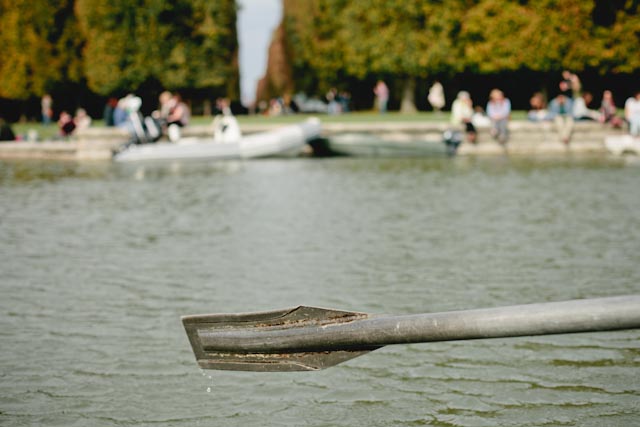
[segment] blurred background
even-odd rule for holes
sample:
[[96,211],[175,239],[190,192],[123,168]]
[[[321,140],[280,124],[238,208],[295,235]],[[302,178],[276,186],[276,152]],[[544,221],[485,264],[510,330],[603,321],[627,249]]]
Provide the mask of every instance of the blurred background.
[[640,38],[639,2],[635,0],[553,1],[450,0],[446,2],[369,0],[365,1],[322,0],[305,1],[285,0],[222,0],[210,2],[196,0],[120,2],[107,5],[86,0],[16,2],[4,4],[0,13],[0,42],[4,50],[0,70],[0,115],[9,121],[39,120],[41,96],[51,94],[55,118],[60,111],[85,108],[93,118],[101,117],[106,100],[133,92],[142,98],[144,114],[156,108],[162,90],[178,91],[197,115],[212,115],[217,97],[230,98],[235,114],[260,111],[260,104],[277,97],[304,96],[297,98],[324,101],[332,91],[348,96],[350,110],[371,110],[375,99],[372,89],[378,79],[383,79],[390,88],[389,109],[402,111],[431,110],[426,93],[435,80],[443,84],[447,110],[459,90],[468,90],[476,103],[484,104],[492,87],[500,87],[512,101],[514,109],[527,109],[533,92],[543,92],[549,99],[556,95],[562,70],[570,70],[580,77],[584,89],[594,93],[594,104],[599,104],[603,89],[611,89],[619,105],[637,88],[640,75],[640,58],[637,48]]

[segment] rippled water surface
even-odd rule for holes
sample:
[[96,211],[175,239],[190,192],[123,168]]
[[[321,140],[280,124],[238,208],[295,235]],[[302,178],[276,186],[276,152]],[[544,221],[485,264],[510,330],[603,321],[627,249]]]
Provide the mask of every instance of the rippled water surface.
[[640,165],[584,159],[525,160],[495,159],[383,160],[335,158],[123,167],[109,164],[0,162],[0,425],[91,426],[236,426],[259,425],[300,426],[534,426],[632,426],[640,420],[640,331],[631,331],[525,338],[390,346],[324,371],[305,373],[250,373],[199,371],[180,322],[180,315],[217,312],[246,312],[306,304],[378,313],[403,314],[640,293]]

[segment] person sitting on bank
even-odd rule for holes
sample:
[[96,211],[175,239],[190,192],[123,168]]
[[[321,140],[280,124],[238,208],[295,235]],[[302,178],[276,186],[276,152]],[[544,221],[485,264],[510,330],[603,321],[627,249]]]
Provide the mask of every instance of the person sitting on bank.
[[508,125],[511,114],[511,104],[509,99],[505,97],[503,92],[498,89],[493,89],[490,93],[489,101],[487,105],[486,112],[492,123],[491,135],[501,144],[505,145],[508,139]]
[[569,144],[574,124],[573,113],[573,104],[572,99],[562,93],[561,93],[550,102],[549,107],[550,113],[553,118],[556,127],[561,140],[565,145]]
[[622,127],[623,121],[620,117],[617,116],[617,109],[612,92],[609,90],[604,90],[602,97],[601,106],[599,111],[600,113],[599,122],[606,124],[610,124],[613,128],[618,128]]
[[77,130],[85,129],[89,128],[92,122],[92,118],[87,114],[86,110],[82,108],[78,108],[75,115],[74,120]]
[[66,111],[62,111],[59,116],[58,125],[60,131],[60,135],[65,138],[69,137],[73,132],[76,128],[76,125],[72,116]]
[[477,133],[472,121],[473,114],[474,112],[471,98],[467,91],[460,91],[457,96],[452,105],[451,114],[451,124],[455,126],[464,126],[468,141],[474,144],[476,143]]
[[593,99],[593,95],[589,92],[585,92],[580,96],[576,97],[573,102],[573,116],[575,120],[583,121],[587,120],[598,121],[600,114],[598,111],[594,110],[588,108]]
[[527,116],[529,121],[536,122],[544,121],[549,120],[549,113],[546,107],[546,104],[544,96],[541,92],[536,92],[530,99],[530,105],[531,109],[529,110]]
[[182,100],[181,96],[176,93],[173,97],[173,104],[169,112],[167,119],[167,130],[169,138],[173,143],[179,140],[181,136],[181,128],[188,125],[190,117],[190,111],[188,106]]

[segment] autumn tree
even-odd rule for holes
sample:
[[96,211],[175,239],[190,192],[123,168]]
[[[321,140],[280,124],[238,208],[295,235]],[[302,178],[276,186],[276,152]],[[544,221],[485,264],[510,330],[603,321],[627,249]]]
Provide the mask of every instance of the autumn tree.
[[0,0],[0,43],[3,47],[3,57],[0,63],[0,97],[12,99],[24,99],[42,95],[60,82],[78,82],[83,78],[79,56],[82,41],[76,21],[73,15],[73,0],[64,0],[55,2],[40,0],[27,1],[23,0]]
[[391,76],[401,83],[402,96],[401,111],[415,111],[415,99],[416,79],[436,74],[451,73],[462,68],[464,62],[459,54],[460,50],[455,41],[460,25],[460,17],[466,7],[465,1],[448,1],[445,8],[440,2],[427,2],[420,0],[408,0],[401,2],[386,0],[366,0],[368,1],[349,2],[344,8],[338,21],[340,25],[337,36],[342,47],[346,61],[344,65],[348,74],[362,78],[369,74],[381,76]]
[[288,38],[291,47],[294,71],[299,75],[310,69],[320,82],[318,87],[325,88],[349,79],[372,80],[382,76],[402,83],[402,109],[408,111],[415,110],[414,94],[417,78],[425,78],[433,74],[450,73],[461,67],[463,63],[459,61],[459,49],[454,43],[460,24],[460,18],[467,5],[466,1],[450,1],[445,8],[441,3],[412,0],[401,2],[386,0],[365,0],[356,2],[341,0],[319,0],[301,3],[285,0],[285,22],[289,31]]
[[378,77],[385,77],[402,90],[402,109],[411,110],[416,79],[427,79],[431,76],[453,77],[460,74],[491,75],[531,73],[554,74],[565,68],[578,72],[587,71],[601,75],[613,73],[639,73],[640,57],[637,53],[640,37],[639,1],[635,0],[598,0],[592,1],[570,0],[459,0],[441,1],[407,0],[400,2],[389,0],[312,0],[303,2],[284,0],[284,25],[297,87],[304,90],[315,88],[325,91],[327,87],[355,81],[371,81]]
[[640,39],[640,20],[631,1],[624,2],[630,7],[613,8],[611,17],[606,26],[599,24],[597,11],[593,2],[581,0],[543,0],[532,2],[493,0],[483,0],[466,13],[463,19],[459,41],[464,47],[465,67],[480,73],[489,73],[508,70],[514,71],[525,68],[537,71],[558,71],[562,69],[569,69],[579,72],[591,67],[604,72],[621,72],[640,69],[640,56],[636,50]]
[[134,90],[147,81],[154,80],[166,88],[184,90],[211,90],[217,88],[232,97],[237,97],[239,90],[238,66],[237,62],[236,5],[233,0],[211,2],[203,0],[144,0],[134,3],[124,0],[117,0],[110,2],[96,2],[88,0],[76,0],[76,11],[86,42],[83,56],[88,83],[91,89],[98,93],[105,94],[125,90]]

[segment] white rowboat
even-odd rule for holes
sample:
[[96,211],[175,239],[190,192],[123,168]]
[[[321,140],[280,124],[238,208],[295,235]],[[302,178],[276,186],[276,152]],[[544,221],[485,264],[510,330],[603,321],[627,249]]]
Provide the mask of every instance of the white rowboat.
[[114,155],[114,161],[119,162],[186,160],[215,160],[246,159],[279,156],[287,156],[298,155],[307,142],[320,137],[321,127],[319,119],[311,118],[301,123],[284,126],[280,128],[240,137],[239,140],[227,142],[215,142],[213,136],[209,138],[183,138],[176,143],[164,142],[150,144],[132,145]]

